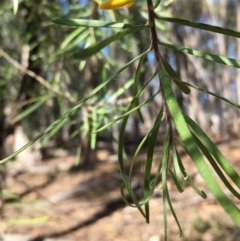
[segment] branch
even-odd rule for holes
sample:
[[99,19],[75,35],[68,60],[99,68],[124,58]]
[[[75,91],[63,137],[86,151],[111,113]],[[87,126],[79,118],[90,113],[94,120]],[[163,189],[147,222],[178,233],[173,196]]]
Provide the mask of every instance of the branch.
[[[157,70],[162,69],[163,69],[162,61],[161,60],[163,59],[159,50],[158,43],[159,45],[159,40],[157,34],[156,26],[155,24],[155,20],[157,17],[157,16],[154,10],[153,1],[151,0],[147,0],[148,14],[148,24],[150,25],[151,39],[152,43],[151,44],[151,48],[153,49],[156,62],[157,66]],[[171,117],[167,103],[165,94],[162,88],[160,87],[160,90],[162,95],[164,110],[166,119],[170,127],[170,131],[171,135],[169,136],[172,136],[172,130]],[[161,81],[159,78],[159,85],[161,86]]]
[[53,87],[42,77],[38,75],[32,71],[26,68],[22,65],[20,64],[9,55],[3,50],[0,47],[0,56],[1,56],[6,60],[12,65],[23,73],[28,75],[36,80],[42,85],[52,92],[62,97],[67,99],[72,103],[76,103],[76,100],[70,96],[65,95],[63,92],[53,89]]

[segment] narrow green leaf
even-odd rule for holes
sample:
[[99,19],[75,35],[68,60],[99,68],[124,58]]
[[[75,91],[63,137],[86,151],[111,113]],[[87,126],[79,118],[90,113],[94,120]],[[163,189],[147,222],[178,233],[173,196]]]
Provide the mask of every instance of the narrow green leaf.
[[55,126],[53,126],[55,127],[51,129],[51,132],[50,130],[41,142],[41,147],[45,146],[47,142],[59,132],[59,131],[69,120],[70,119],[66,118],[64,120],[60,122]]
[[[145,166],[144,177],[144,199],[149,199],[150,197],[150,183],[152,164],[154,152],[155,147],[158,135],[159,130],[163,116],[163,109],[162,107],[158,115],[154,124],[153,130],[150,136],[148,143],[147,154],[147,158]],[[149,201],[145,203],[145,208],[146,220],[148,224],[149,222]]]
[[[149,196],[142,202],[139,203],[136,199],[135,195],[134,194],[131,189],[130,182],[130,178],[128,179],[126,175],[124,178],[124,182],[126,182],[127,186],[124,184],[122,185],[125,185],[121,187],[121,193],[124,200],[128,205],[130,203],[127,201],[125,196],[123,187],[126,187],[131,197],[135,204],[135,205],[130,204],[130,206],[135,207],[137,207],[145,218],[146,218],[146,222],[147,220],[146,215],[141,208],[142,205],[146,204],[146,202],[148,202],[154,190],[159,176],[161,163],[158,168],[157,173],[153,181],[153,186]],[[119,150],[121,150],[121,153],[118,152],[119,158],[119,163],[120,173],[123,175],[125,173],[124,169],[123,158],[123,153],[122,155],[123,149],[123,145],[122,141],[121,141],[124,136],[124,132],[126,125],[127,121],[127,117],[124,118],[123,123],[120,131],[119,144]],[[131,109],[132,105],[128,108]]]
[[145,105],[153,99],[154,99],[157,94],[159,94],[159,92],[158,92],[155,94],[147,100],[143,102],[138,106],[124,113],[124,114],[110,122],[98,129],[93,133],[95,133],[100,132],[106,129],[111,126],[115,123],[124,118],[127,116],[128,116],[139,109],[143,106]]
[[[120,189],[121,195],[123,200],[127,205],[131,207],[136,208],[137,206],[132,204],[132,203],[129,202],[125,194],[124,189],[125,188],[124,184],[121,184]],[[142,206],[141,204],[140,206]],[[130,184],[130,181],[129,182]]]
[[99,20],[78,19],[59,18],[57,18],[52,20],[53,23],[62,25],[73,26],[91,27],[100,28],[125,28],[142,27],[146,28],[146,25],[137,25],[125,23],[117,22],[111,22]]
[[[145,56],[143,56],[139,61],[135,75],[134,80],[133,91],[133,95],[136,96],[138,92],[139,80],[141,71],[141,67]],[[139,118],[142,123],[144,123],[143,114],[142,116],[141,109],[139,109],[137,110],[138,116]],[[139,104],[139,98],[137,97],[134,98],[136,106],[140,105]]]
[[[184,180],[186,180],[190,186],[194,189],[195,192],[199,194],[199,196],[200,196],[204,199],[208,198],[207,197],[206,193],[202,190],[201,190],[198,188],[190,177],[188,173],[184,167],[180,159],[180,157],[178,153],[179,152],[176,152],[178,160],[179,166],[184,177]],[[179,145],[189,154],[188,149],[187,151],[186,147],[183,142],[179,141],[178,140]]]
[[169,240],[168,239],[168,235],[167,230],[168,229],[167,224],[167,215],[168,217],[167,210],[168,191],[167,184],[167,171],[169,154],[170,150],[169,145],[170,145],[169,141],[170,129],[168,126],[165,136],[164,141],[163,153],[162,164],[162,180],[163,198],[163,207],[164,225],[164,237],[165,241]]
[[97,135],[95,134],[94,133],[99,125],[101,123],[98,123],[97,113],[94,108],[93,110],[92,108],[91,115],[91,127],[92,125],[91,131],[92,133],[90,135],[90,143],[91,149],[95,149],[96,145],[96,143]]
[[184,191],[184,186],[183,179],[181,171],[179,164],[180,161],[181,163],[181,161],[178,155],[177,156],[177,151],[175,146],[172,146],[173,163],[174,169],[176,176],[177,182],[179,186],[179,191],[182,192]]
[[185,83],[177,81],[175,81],[175,78],[180,79],[180,77],[178,75],[169,64],[165,59],[160,60],[162,61],[163,65],[170,77],[174,77],[172,79],[174,82],[182,92],[188,95],[190,93],[190,89]]
[[[137,94],[138,86],[138,81],[135,80],[138,78],[140,78],[135,76],[134,87],[134,93],[135,105],[138,106],[140,102],[139,103],[139,98],[137,97],[141,96]],[[142,123],[144,123],[144,121],[140,108],[138,111],[138,115]],[[156,73],[154,73],[150,78],[148,82],[149,84],[152,80],[156,75]]]
[[[130,181],[129,180],[126,174],[124,164],[124,159],[123,155],[124,147],[123,142],[124,144],[124,136],[127,123],[128,119],[129,116],[127,116],[123,119],[119,134],[118,151],[118,162],[120,174],[123,182],[124,187],[126,188],[133,202],[136,206],[145,219],[146,219],[146,216],[138,200],[131,187]],[[130,110],[131,106],[130,104],[130,107],[127,109]]]
[[179,229],[180,234],[180,238],[181,237],[183,233],[182,230],[181,226],[178,219],[173,207],[171,201],[168,190],[167,191],[166,195],[167,193],[167,199],[170,209],[177,224]]
[[225,177],[221,170],[218,166],[216,162],[211,155],[208,150],[198,138],[193,132],[193,136],[198,146],[203,153],[209,161],[212,166],[213,167],[217,174],[225,185],[229,190],[230,191],[231,191],[234,196],[240,200],[240,193],[237,192],[228,181]]
[[195,192],[199,194],[199,196],[200,196],[204,199],[208,198],[207,197],[206,193],[202,190],[199,189],[195,184],[186,171],[185,169],[183,173],[185,177],[185,179],[194,190]]
[[43,105],[48,99],[52,97],[53,96],[43,96],[43,98],[35,103],[30,105],[30,106],[23,111],[15,117],[17,121],[18,120],[19,121],[25,118],[35,111]]
[[[87,31],[87,28],[84,28],[81,27],[74,29],[74,31],[69,34],[64,40],[61,44],[60,47],[61,50],[67,47],[70,42],[78,36],[83,34],[83,33]],[[79,40],[78,44],[80,42]]]
[[240,38],[240,32],[230,29],[220,27],[212,25],[201,23],[196,22],[183,19],[173,18],[168,17],[164,17],[158,16],[158,19],[163,20],[169,22],[178,24],[195,28],[206,30],[212,32],[218,33],[230,36]]
[[156,189],[155,189],[158,183],[158,181],[162,171],[162,160],[164,157],[164,155],[163,155],[160,162],[159,162],[157,170],[154,178],[150,183],[149,195],[141,202],[141,206],[143,204],[147,204],[145,203],[149,202],[150,199],[152,195]]
[[171,49],[179,51],[185,53],[189,54],[211,61],[229,66],[237,68],[240,68],[240,60],[233,59],[218,55],[207,53],[192,49],[184,47],[171,44],[167,43],[159,42],[160,45]]
[[80,132],[79,128],[75,130],[70,134],[69,139],[71,140],[77,136],[77,134],[78,136]]
[[91,98],[95,95],[113,80],[115,80],[117,76],[129,66],[133,63],[143,55],[147,54],[150,50],[147,50],[140,55],[134,58],[121,68],[115,73],[107,80],[106,81],[99,85],[89,93],[89,94],[84,97],[76,104],[70,109],[62,116],[55,121],[42,132],[34,138],[28,143],[18,150],[0,161],[0,164],[2,164],[13,158],[31,145],[43,136],[48,133],[53,129],[58,127],[59,124],[71,115],[77,111],[79,111],[79,108]]
[[[136,150],[132,159],[132,161],[130,167],[129,175],[129,179],[131,179],[132,174],[134,166],[136,159],[136,158],[145,142],[146,142],[152,133],[153,132],[157,130],[159,122],[163,121],[162,120],[161,118],[158,122],[156,120],[155,123],[152,129],[147,133],[138,146]],[[161,106],[161,112],[162,110],[163,106],[162,108]]]
[[173,79],[174,78],[176,82],[182,82],[186,85],[193,88],[201,91],[208,94],[218,98],[236,107],[240,109],[240,105],[235,102],[228,100],[228,99],[221,96],[215,93],[202,88],[190,83],[184,81],[178,78],[173,77],[171,76],[167,76],[171,79]]
[[18,9],[18,4],[19,4],[18,0],[13,0],[13,11],[16,16]]
[[[158,126],[158,122],[156,122],[156,124],[151,131],[147,134],[138,147],[136,152],[131,163],[129,174],[129,176],[127,184],[129,189],[131,189],[130,185],[132,172],[136,157],[142,146],[149,136],[152,131],[155,130],[156,126],[157,124]],[[118,149],[119,147],[122,153],[123,152],[123,144],[120,142],[122,141],[123,143],[123,139],[120,139],[124,137],[124,132],[126,125],[127,120],[129,115],[128,115],[123,119],[123,123],[120,132],[119,145]],[[131,204],[132,207],[137,207],[138,209],[147,202],[148,202],[154,190],[154,187],[151,191],[151,193],[144,201],[139,203],[135,197],[135,205],[133,205]],[[121,169],[124,165],[123,164],[123,154],[121,153],[118,153],[121,158],[119,160],[120,164],[119,162],[120,171],[121,173]],[[127,112],[130,112],[134,105],[135,101],[133,100],[129,106]],[[121,193],[124,200],[128,205],[128,202],[125,197],[124,191],[125,190],[121,189]],[[140,90],[137,95],[140,95],[145,88],[148,84],[148,81]],[[140,211],[142,214],[146,219],[146,221],[148,220],[145,213],[142,212],[144,211]],[[157,182],[157,178],[155,178],[154,182],[155,186]],[[122,174],[125,173],[123,169],[122,172],[123,170]],[[134,195],[133,192],[131,195],[135,196]],[[121,135],[121,131],[122,129],[122,133]],[[151,80],[152,79],[148,80],[151,81]],[[125,183],[124,186],[126,186]],[[160,119],[159,122],[161,121]],[[130,194],[132,191],[129,193]],[[123,125],[124,123],[124,127]]]
[[209,153],[211,153],[217,162],[221,167],[224,171],[231,179],[236,185],[239,189],[240,187],[240,177],[239,175],[232,166],[229,162],[222,154],[216,146],[204,132],[189,116],[185,115],[184,116],[186,121],[199,138],[204,145],[207,149]]
[[134,167],[135,162],[138,155],[144,144],[145,144],[152,132],[150,131],[151,132],[147,133],[141,141],[136,150],[132,159],[129,172],[129,178],[131,181],[131,178]]
[[228,198],[224,192],[223,192],[205,161],[195,142],[195,141],[187,125],[183,115],[175,97],[171,87],[170,82],[165,73],[161,68],[160,71],[160,78],[162,86],[163,91],[165,95],[170,114],[176,126],[178,132],[185,146],[187,152],[195,164],[199,172],[205,181],[208,187],[213,194],[221,205],[234,221],[240,227],[240,213],[238,207]]
[[[128,109],[129,109],[129,111],[125,111],[125,113],[119,117],[108,123],[97,130],[96,131],[96,132],[100,132],[107,128],[111,126],[115,123],[134,112],[141,108],[141,107],[145,105],[153,99],[155,98],[155,96],[159,94],[159,91],[156,93],[147,100],[141,103],[139,106],[133,107],[135,104],[135,99],[133,99]],[[143,91],[151,80],[151,78],[140,90],[138,93],[135,98],[138,98],[143,92]]]
[[[137,106],[138,106],[140,102],[139,103],[139,98],[137,97],[139,82],[141,72],[141,68],[145,57],[144,55],[139,61],[135,75],[134,80],[133,93],[136,107]],[[142,113],[141,114],[141,109],[138,109],[137,111],[139,118],[142,123],[144,123],[144,119]],[[147,44],[147,49],[151,48],[150,47],[151,40],[149,39],[148,43]],[[156,72],[151,79],[150,77],[150,81],[149,82],[153,79],[156,74]]]
[[155,4],[154,5],[154,9],[155,9],[160,5],[161,1],[162,0],[156,0]]
[[80,59],[85,59],[95,54],[105,47],[109,45],[111,43],[124,36],[134,32],[142,30],[147,28],[146,26],[143,26],[139,27],[135,27],[122,30],[119,32],[103,40],[92,45],[85,49],[81,49],[79,50],[73,54],[74,57]]
[[[77,46],[77,49],[80,43],[84,43],[86,47],[90,45],[89,35],[89,31],[84,31],[80,33],[82,34],[77,35],[77,37],[71,40],[69,39],[65,39],[67,40],[62,47],[63,48],[58,48],[60,49],[56,51],[56,55],[61,55],[66,53],[66,52],[70,53],[70,56],[73,53]],[[81,63],[83,62],[85,61],[81,61]],[[70,41],[69,43],[67,42]]]
[[168,169],[168,173],[170,174],[173,181],[179,192],[182,193],[184,191],[182,187],[180,186],[176,176],[173,171],[169,168]]
[[131,79],[127,81],[123,86],[118,88],[111,96],[112,97],[109,97],[108,101],[110,102],[115,100],[120,96],[134,84],[134,79]]

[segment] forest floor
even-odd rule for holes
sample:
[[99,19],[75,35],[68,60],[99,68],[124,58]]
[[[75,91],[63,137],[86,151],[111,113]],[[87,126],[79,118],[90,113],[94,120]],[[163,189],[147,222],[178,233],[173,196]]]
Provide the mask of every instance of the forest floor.
[[[164,240],[163,209],[161,191],[156,191],[150,202],[150,224],[147,224],[138,210],[128,206],[122,201],[120,190],[121,179],[118,170],[118,165],[116,161],[109,161],[107,150],[98,150],[97,155],[98,159],[91,167],[76,171],[72,170],[75,160],[75,156],[69,154],[45,160],[37,166],[25,172],[6,175],[6,186],[4,190],[5,204],[3,210],[3,216],[0,222],[0,240],[7,241],[124,241],[157,241]],[[168,184],[173,205],[185,235],[180,238],[178,228],[170,211],[168,217],[168,241],[235,241],[240,240],[240,228],[236,227],[230,218],[224,211],[209,192],[201,178],[197,173],[195,166],[187,156],[183,156],[182,159],[186,168],[196,184],[207,193],[208,199],[203,199],[197,195],[192,188],[186,185],[185,192],[178,193],[171,179]],[[240,173],[240,142],[238,140],[218,145],[220,149]],[[145,158],[144,152],[138,159],[133,181],[133,185],[138,193],[142,184],[142,177]],[[161,147],[155,154],[154,168],[161,156]],[[237,206],[240,207],[240,200],[234,200]]]

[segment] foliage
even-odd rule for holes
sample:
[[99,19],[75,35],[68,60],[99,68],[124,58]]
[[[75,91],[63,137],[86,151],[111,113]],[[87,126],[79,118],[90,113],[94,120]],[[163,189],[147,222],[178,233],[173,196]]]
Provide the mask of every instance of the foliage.
[[[128,205],[138,208],[146,222],[150,222],[149,211],[150,207],[149,201],[159,181],[162,185],[165,240],[167,240],[167,207],[168,205],[182,233],[181,227],[172,205],[167,183],[167,179],[171,177],[180,193],[184,191],[187,182],[202,198],[207,198],[206,194],[196,186],[188,174],[181,159],[180,151],[185,151],[193,161],[209,189],[220,204],[231,217],[236,224],[240,227],[240,214],[239,209],[226,195],[219,184],[215,174],[219,177],[226,187],[235,197],[239,199],[240,178],[238,173],[201,128],[189,115],[187,111],[182,110],[176,97],[176,92],[179,91],[186,95],[190,95],[193,88],[200,90],[239,108],[238,104],[210,91],[183,80],[176,71],[174,66],[166,56],[165,48],[187,54],[217,63],[236,68],[240,68],[240,61],[217,54],[210,53],[183,46],[179,46],[171,41],[167,34],[170,28],[168,22],[190,27],[196,30],[204,30],[210,33],[217,33],[236,38],[240,38],[240,32],[222,27],[171,17],[168,9],[172,1],[157,1],[153,4],[152,0],[136,2],[134,7],[129,12],[125,9],[99,13],[95,3],[84,12],[84,18],[73,17],[55,18],[51,16],[53,23],[75,27],[67,36],[58,48],[49,53],[47,62],[54,62],[67,56],[71,64],[75,65],[77,61],[81,60],[78,67],[82,72],[82,77],[86,76],[89,63],[94,69],[87,86],[79,88],[79,92],[74,92],[73,89],[59,90],[59,79],[55,79],[49,88],[61,104],[63,97],[71,101],[70,96],[74,97],[71,108],[61,110],[61,116],[39,134],[28,144],[2,161],[3,164],[18,154],[44,135],[53,136],[62,126],[69,122],[81,109],[82,113],[87,109],[87,118],[83,118],[78,133],[85,129],[85,134],[92,133],[90,143],[93,148],[96,143],[96,134],[110,127],[118,122],[121,122],[118,141],[118,160],[119,168],[122,179],[121,192],[123,198]],[[125,163],[124,138],[130,118],[134,115],[138,116],[139,121],[145,121],[144,108],[160,96],[161,101],[152,127],[145,135],[138,146],[132,159],[130,169],[126,171]],[[146,142],[148,147],[144,175],[143,200],[140,201],[131,186],[132,173],[139,153]],[[153,179],[151,175],[154,151],[159,131],[164,129],[165,133],[163,145],[162,157],[158,164],[158,169]],[[120,105],[116,109],[111,108],[111,103],[128,90],[132,95],[127,104]],[[143,101],[143,97],[151,84],[155,90]],[[40,93],[41,101],[46,101],[50,98],[49,93]],[[127,201],[126,192],[130,195],[133,204]],[[54,28],[54,34],[58,33],[59,28]],[[111,121],[112,112],[117,113]],[[136,46],[137,51],[132,51],[132,46]],[[125,78],[124,85],[122,85],[121,78]],[[126,53],[122,58],[119,52]],[[37,53],[36,59],[42,59]],[[80,12],[85,8],[78,7]],[[214,174],[209,165],[215,170]],[[116,70],[119,65],[124,66]],[[69,75],[67,79],[72,79]]]

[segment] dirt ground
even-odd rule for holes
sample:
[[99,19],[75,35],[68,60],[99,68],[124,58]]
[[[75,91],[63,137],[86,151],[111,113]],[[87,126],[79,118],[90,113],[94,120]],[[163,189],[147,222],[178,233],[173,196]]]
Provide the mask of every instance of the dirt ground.
[[[5,203],[0,228],[1,240],[6,241],[97,241],[157,241],[164,240],[163,231],[163,223],[162,198],[160,190],[155,192],[150,203],[150,224],[147,224],[137,209],[127,206],[122,200],[120,192],[121,179],[118,170],[118,165],[116,161],[110,161],[105,150],[97,151],[98,160],[91,167],[78,170],[72,168],[75,161],[75,156],[67,154],[62,156],[45,160],[36,167],[29,168],[27,172],[9,174],[6,179],[6,186],[4,190]],[[235,241],[240,240],[240,228],[236,227],[229,217],[217,203],[207,189],[188,156],[182,158],[186,168],[193,178],[194,182],[208,194],[208,198],[204,200],[195,193],[191,187],[186,186],[184,193],[179,194],[170,179],[168,185],[173,205],[185,235],[180,238],[178,228],[171,213],[168,216],[168,241],[180,240],[187,241]],[[240,141],[235,141],[231,143],[220,144],[219,148],[240,173]],[[142,154],[139,159],[133,182],[137,193],[142,188],[142,174],[146,155]],[[155,163],[160,160],[161,150],[160,148],[155,157]],[[234,200],[237,206],[240,207],[240,200]]]

